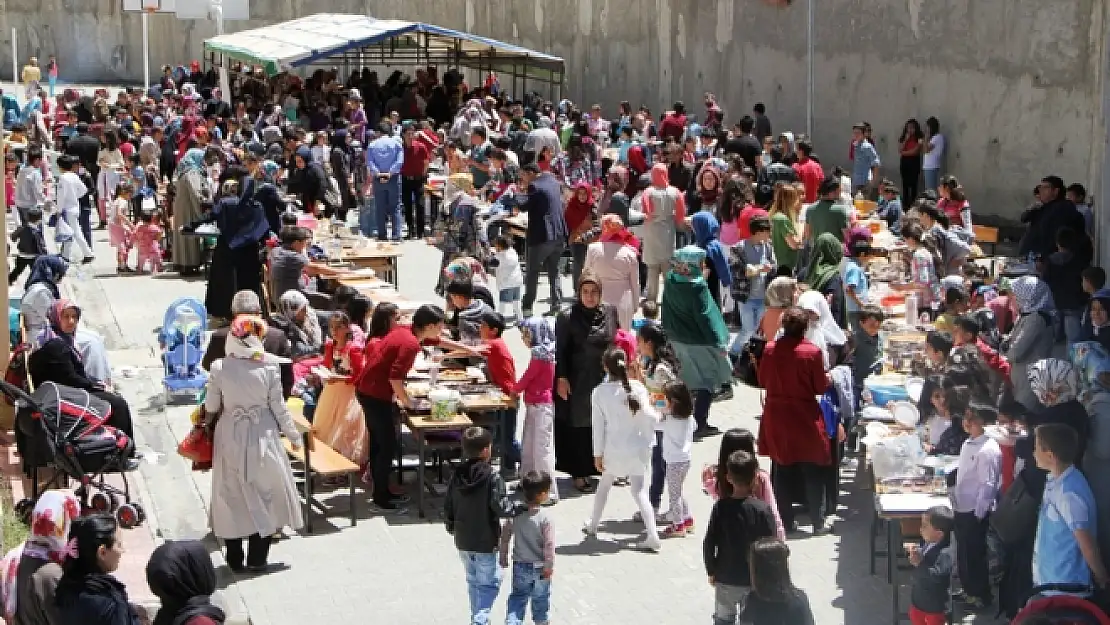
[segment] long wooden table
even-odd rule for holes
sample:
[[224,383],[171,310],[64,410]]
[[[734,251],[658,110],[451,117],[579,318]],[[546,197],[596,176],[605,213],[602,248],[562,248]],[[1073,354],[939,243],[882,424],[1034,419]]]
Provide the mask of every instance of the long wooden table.
[[348,263],[358,268],[369,268],[374,270],[378,275],[392,283],[394,287],[399,287],[399,278],[398,271],[399,257],[403,254],[398,245],[391,245],[384,247],[377,247],[374,243],[369,246],[343,251],[340,258],[341,262]]

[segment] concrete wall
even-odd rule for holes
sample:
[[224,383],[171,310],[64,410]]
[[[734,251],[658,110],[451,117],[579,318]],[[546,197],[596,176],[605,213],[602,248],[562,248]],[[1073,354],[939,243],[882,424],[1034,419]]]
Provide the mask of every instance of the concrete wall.
[[[978,213],[1017,216],[1038,178],[1050,172],[1095,188],[1103,172],[1106,11],[1106,0],[816,0],[816,94],[814,139],[824,164],[846,164],[851,122],[871,121],[885,165],[884,174],[897,180],[897,139],[905,119],[938,116],[951,145],[946,168],[961,178]],[[484,34],[560,55],[569,61],[567,94],[578,102],[601,102],[610,112],[622,98],[659,111],[679,98],[701,113],[701,94],[708,89],[719,95],[728,119],[735,119],[759,100],[766,103],[776,130],[804,130],[806,106],[806,0],[785,9],[770,7],[760,0],[573,0],[565,11],[544,0],[485,2],[474,0],[252,0],[252,21],[228,24],[229,30],[268,24],[317,11],[352,12],[425,21]],[[140,79],[143,70],[139,16],[121,13],[121,0],[0,0],[0,76],[10,67],[10,29],[19,28],[19,56],[58,54],[64,79],[110,81]],[[160,65],[199,57],[202,40],[214,34],[213,24],[157,15],[151,18],[152,72]],[[1110,193],[1100,204],[1110,206]]]

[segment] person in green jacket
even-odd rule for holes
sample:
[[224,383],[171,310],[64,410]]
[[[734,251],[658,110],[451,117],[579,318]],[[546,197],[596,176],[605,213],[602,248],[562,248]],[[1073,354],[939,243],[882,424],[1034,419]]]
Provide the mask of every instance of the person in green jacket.
[[662,326],[669,336],[682,366],[681,377],[694,394],[694,416],[697,426],[695,436],[701,438],[719,433],[718,429],[707,424],[714,391],[731,382],[731,368],[726,353],[729,337],[728,330],[718,306],[713,302],[705,277],[706,251],[693,244],[674,251],[670,270],[666,277],[661,306]]

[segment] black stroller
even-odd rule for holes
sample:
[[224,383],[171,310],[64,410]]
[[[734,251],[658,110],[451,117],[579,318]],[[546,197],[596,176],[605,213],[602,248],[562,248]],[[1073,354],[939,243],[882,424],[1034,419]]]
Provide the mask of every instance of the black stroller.
[[[28,517],[41,492],[53,488],[66,488],[70,479],[79,482],[75,492],[82,504],[83,512],[114,513],[120,525],[125,528],[135,527],[145,521],[145,512],[139,503],[132,501],[126,473],[129,460],[134,452],[134,443],[125,433],[105,424],[111,414],[111,405],[86,391],[49,382],[43,383],[31,394],[7,382],[0,381],[0,390],[16,407],[16,440],[25,473],[32,482],[31,496],[17,504],[17,511]],[[40,484],[39,470],[45,467],[56,468],[54,476],[44,484]],[[119,472],[123,478],[123,489],[106,482],[105,475]]]

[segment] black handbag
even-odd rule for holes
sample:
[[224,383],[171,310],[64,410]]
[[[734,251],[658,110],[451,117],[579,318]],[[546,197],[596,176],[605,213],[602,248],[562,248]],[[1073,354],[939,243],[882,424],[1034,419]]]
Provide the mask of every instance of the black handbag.
[[995,512],[990,515],[990,525],[1005,545],[1010,545],[1026,543],[1033,539],[1036,531],[1043,490],[1036,487],[1037,477],[1024,469],[1016,477],[1010,486],[1000,498]]

